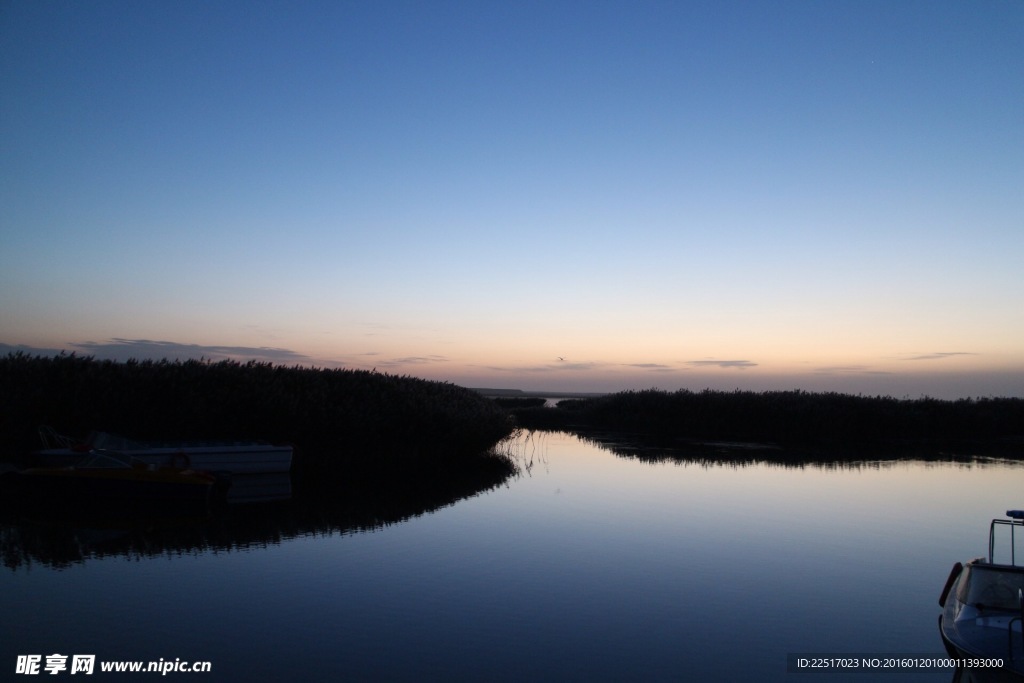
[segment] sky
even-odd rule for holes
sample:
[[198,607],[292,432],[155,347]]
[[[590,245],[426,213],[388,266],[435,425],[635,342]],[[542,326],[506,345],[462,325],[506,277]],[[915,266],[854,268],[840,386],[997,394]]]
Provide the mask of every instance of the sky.
[[491,2],[52,1],[2,0],[0,4],[0,351],[71,352],[103,358],[232,358],[295,365],[361,368],[473,386],[558,391],[790,389],[940,398],[1024,395],[1024,1],[875,0]]

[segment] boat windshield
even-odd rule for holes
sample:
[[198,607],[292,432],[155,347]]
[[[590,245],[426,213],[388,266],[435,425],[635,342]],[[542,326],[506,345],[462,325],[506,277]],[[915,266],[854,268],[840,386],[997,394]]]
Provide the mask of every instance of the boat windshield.
[[1001,565],[973,564],[968,564],[966,580],[960,582],[957,598],[961,602],[981,608],[995,610],[1004,610],[1017,612],[1021,609],[1020,592],[1024,590],[1024,567]]

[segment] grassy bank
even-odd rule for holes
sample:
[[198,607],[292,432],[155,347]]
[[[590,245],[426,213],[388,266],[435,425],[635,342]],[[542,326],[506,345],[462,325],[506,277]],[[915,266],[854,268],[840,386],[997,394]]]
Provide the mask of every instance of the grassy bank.
[[259,362],[149,361],[119,363],[72,355],[42,357],[16,353],[0,358],[0,440],[6,451],[0,460],[13,459],[39,447],[37,426],[50,424],[60,432],[83,437],[93,430],[113,432],[141,440],[219,439],[258,440],[295,444],[297,462],[312,470],[412,467],[471,459],[511,433],[513,424],[505,410],[474,392],[451,384],[357,370],[334,370],[279,366]]
[[595,429],[636,433],[663,440],[684,439],[726,440],[775,443],[790,446],[823,445],[836,447],[869,445],[904,446],[957,443],[1000,444],[1024,453],[1024,399],[990,398],[947,401],[928,398],[906,399],[797,391],[746,392],[648,390],[623,392],[586,400],[563,401],[555,408],[530,408],[514,411],[524,427],[547,429]]

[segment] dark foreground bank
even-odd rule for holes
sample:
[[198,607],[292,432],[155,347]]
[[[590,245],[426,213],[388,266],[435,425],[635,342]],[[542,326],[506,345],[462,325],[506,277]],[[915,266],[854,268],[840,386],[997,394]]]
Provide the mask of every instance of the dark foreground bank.
[[64,433],[81,437],[96,429],[141,440],[242,439],[294,444],[297,466],[314,472],[403,467],[427,467],[442,463],[453,464],[478,457],[512,432],[515,426],[507,411],[479,394],[451,384],[365,371],[275,366],[271,363],[223,361],[102,361],[72,354],[48,357],[14,353],[0,359],[0,441],[6,449],[0,460],[15,460],[40,447],[36,429],[47,424]]

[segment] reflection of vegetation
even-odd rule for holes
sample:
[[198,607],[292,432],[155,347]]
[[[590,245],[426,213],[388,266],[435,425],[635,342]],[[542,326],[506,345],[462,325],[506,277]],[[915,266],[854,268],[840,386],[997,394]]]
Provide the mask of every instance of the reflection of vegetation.
[[767,444],[727,441],[703,441],[691,439],[679,439],[667,446],[665,441],[645,439],[642,435],[577,430],[577,434],[583,441],[621,457],[651,464],[668,463],[706,467],[723,467],[741,468],[749,466],[766,465],[786,468],[845,469],[881,469],[909,460],[925,464],[932,463],[946,465],[956,462],[967,467],[1005,464],[1005,459],[923,448],[909,451],[905,448],[884,450],[869,446],[835,449],[831,447],[811,448],[783,448]]
[[266,547],[293,538],[371,531],[440,509],[493,488],[505,482],[515,469],[509,457],[488,457],[462,463],[435,464],[398,475],[365,476],[333,482],[322,477],[297,478],[292,500],[256,505],[228,505],[211,515],[142,517],[111,511],[92,513],[43,508],[27,509],[12,507],[0,508],[0,563],[13,570],[38,563],[59,569],[95,558],[120,556],[132,559],[209,552],[231,552]]
[[0,359],[0,440],[8,450],[4,457],[38,448],[36,428],[45,423],[67,433],[85,437],[92,429],[121,433],[136,439],[165,440],[198,439],[247,439],[294,443],[297,461],[307,470],[368,469],[472,459],[511,433],[513,427],[506,410],[475,392],[450,384],[364,371],[286,367],[257,362],[151,361],[119,363],[78,356],[34,357],[16,352]]
[[926,398],[913,400],[798,391],[776,392],[662,391],[650,390],[625,392],[592,399],[562,401],[556,408],[515,410],[521,425],[532,428],[621,431],[644,435],[648,439],[674,445],[681,437],[691,442],[728,441],[756,442],[800,449],[827,447],[833,450],[865,447],[915,447],[1000,445],[1008,455],[1021,455],[1024,429],[1024,399],[989,398],[948,401]]

